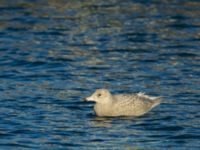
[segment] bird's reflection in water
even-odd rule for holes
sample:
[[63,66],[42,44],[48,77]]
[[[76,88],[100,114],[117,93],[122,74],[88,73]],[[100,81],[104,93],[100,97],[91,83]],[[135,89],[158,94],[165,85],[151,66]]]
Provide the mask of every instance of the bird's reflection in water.
[[109,117],[96,117],[92,120],[91,121],[91,125],[97,127],[111,127],[113,123],[113,118]]

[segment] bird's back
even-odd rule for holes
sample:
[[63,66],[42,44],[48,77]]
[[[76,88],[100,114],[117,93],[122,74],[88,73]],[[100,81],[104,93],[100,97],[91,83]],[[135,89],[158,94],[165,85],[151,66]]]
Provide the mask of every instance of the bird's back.
[[140,93],[136,94],[125,94],[115,95],[113,96],[114,100],[113,100],[114,102],[112,110],[113,110],[113,114],[116,116],[140,116],[144,114],[159,104],[160,104],[161,101],[159,97],[152,97],[148,96],[143,93]]

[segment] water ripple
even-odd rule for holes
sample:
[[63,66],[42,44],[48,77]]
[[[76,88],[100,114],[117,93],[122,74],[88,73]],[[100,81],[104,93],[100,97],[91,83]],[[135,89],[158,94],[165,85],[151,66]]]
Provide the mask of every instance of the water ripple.
[[[200,129],[199,96],[200,91],[199,84],[200,65],[199,60],[200,53],[199,49],[200,29],[199,12],[200,3],[196,1],[184,1],[176,0],[172,2],[168,0],[157,2],[131,0],[125,1],[114,0],[104,1],[38,1],[32,2],[26,1],[0,2],[0,96],[0,138],[0,149],[119,149],[199,149],[200,145],[199,127]],[[144,116],[138,118],[130,117],[121,117],[117,118],[107,117],[96,117],[93,110],[94,103],[86,103],[81,100],[98,88],[108,88],[114,93],[145,92],[152,95],[163,97],[167,103],[160,105]]]

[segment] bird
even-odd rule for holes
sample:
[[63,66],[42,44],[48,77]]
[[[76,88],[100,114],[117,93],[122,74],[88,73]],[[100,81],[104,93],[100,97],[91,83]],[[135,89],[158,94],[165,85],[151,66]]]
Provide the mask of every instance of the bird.
[[111,94],[112,93],[108,90],[106,89],[97,89],[92,95],[84,99],[86,101],[92,101],[96,102],[95,107],[94,105],[94,110],[97,116],[108,117],[127,116],[131,116],[138,117],[143,115],[150,111],[150,110],[158,105],[162,102],[161,97],[157,97],[149,96],[144,93],[141,92],[133,94],[115,94],[117,95]]

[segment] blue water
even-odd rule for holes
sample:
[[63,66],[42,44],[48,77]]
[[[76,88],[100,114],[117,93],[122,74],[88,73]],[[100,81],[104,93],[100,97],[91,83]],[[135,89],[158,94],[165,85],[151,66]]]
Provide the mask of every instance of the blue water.
[[[121,1],[117,0],[102,1],[98,0],[74,1],[38,0],[34,1],[28,0],[15,0],[11,1],[0,1],[0,134],[0,149],[4,150],[13,149],[45,149],[75,149],[88,150],[101,149],[138,150],[143,149],[147,150],[168,149],[200,149],[200,29],[200,2],[196,0],[189,1],[183,0],[144,1],[134,0]],[[96,88],[108,88],[113,93],[145,92],[150,95],[163,97],[170,104],[161,104],[146,115],[138,118],[129,117],[109,118],[96,117],[93,111],[93,103],[86,103],[81,100],[92,93]]]

